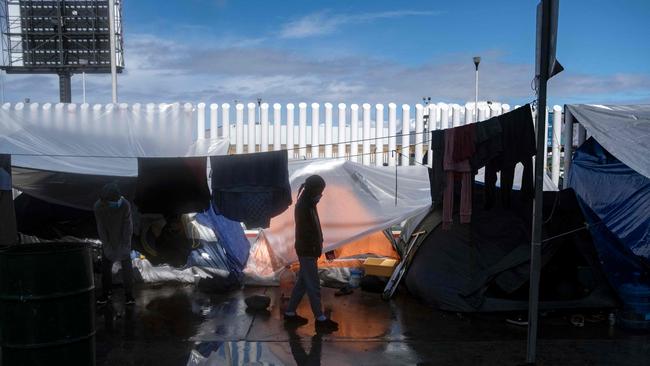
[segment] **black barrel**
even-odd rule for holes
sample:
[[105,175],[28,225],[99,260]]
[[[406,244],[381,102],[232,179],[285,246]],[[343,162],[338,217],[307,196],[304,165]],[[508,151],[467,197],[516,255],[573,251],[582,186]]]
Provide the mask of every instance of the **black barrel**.
[[91,248],[82,244],[70,243],[39,243],[0,248],[0,344],[2,348],[0,355],[0,365],[6,366],[17,365],[95,365],[95,332],[94,283],[91,252]]

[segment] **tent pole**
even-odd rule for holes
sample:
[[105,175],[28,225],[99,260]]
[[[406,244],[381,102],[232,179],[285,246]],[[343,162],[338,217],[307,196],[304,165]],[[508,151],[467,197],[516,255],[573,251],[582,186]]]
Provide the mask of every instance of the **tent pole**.
[[536,359],[536,353],[538,326],[539,286],[541,270],[541,258],[543,209],[543,186],[544,168],[546,156],[544,136],[545,137],[546,116],[547,82],[549,74],[551,12],[551,0],[541,0],[542,8],[541,41],[540,59],[536,62],[540,62],[539,88],[538,93],[536,128],[537,138],[537,151],[535,161],[535,194],[533,210],[533,221],[531,247],[530,281],[529,296],[528,330],[527,359],[528,364],[534,364]]

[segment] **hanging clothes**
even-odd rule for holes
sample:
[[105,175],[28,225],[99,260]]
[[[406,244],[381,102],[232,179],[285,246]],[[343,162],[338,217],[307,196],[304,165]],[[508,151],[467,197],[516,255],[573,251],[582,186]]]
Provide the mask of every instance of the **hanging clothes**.
[[496,200],[496,189],[497,171],[501,172],[500,178],[501,198],[503,208],[511,207],[511,195],[516,163],[523,163],[523,172],[521,188],[522,197],[526,199],[532,199],[534,194],[533,170],[532,157],[536,152],[534,127],[530,105],[528,104],[497,117],[501,128],[501,152],[486,163],[485,175],[486,197],[486,208],[492,207]]
[[454,201],[454,193],[455,179],[460,177],[461,185],[460,223],[467,223],[471,222],[472,203],[471,202],[471,193],[473,177],[470,159],[473,155],[475,151],[475,124],[470,124],[463,126],[444,130],[445,133],[444,138],[445,142],[444,159],[443,163],[446,176],[443,203],[443,229],[447,229],[452,222],[452,217]]
[[17,228],[13,196],[11,174],[11,155],[0,154],[0,245],[12,245],[17,243]]
[[474,172],[485,166],[488,162],[498,156],[502,152],[503,146],[501,137],[502,131],[498,116],[483,121],[475,123],[475,152],[470,159],[470,163]]
[[445,141],[445,134],[444,130],[434,130],[431,135],[431,155],[426,159],[431,159],[431,168],[429,168],[429,176],[431,192],[432,205],[439,206],[443,203],[443,195],[445,179],[445,173],[443,163],[444,159]]
[[285,211],[292,202],[288,168],[288,157],[287,150],[270,152],[224,156],[210,156],[211,172],[212,199],[219,212],[226,217],[232,220],[244,222],[248,228],[269,228],[270,219]]
[[138,177],[136,189],[136,196],[134,201],[138,207],[140,213],[159,213],[167,216],[187,213],[202,212],[208,208],[210,203],[210,195],[207,183],[207,165],[205,157],[191,157],[187,158],[138,158]]

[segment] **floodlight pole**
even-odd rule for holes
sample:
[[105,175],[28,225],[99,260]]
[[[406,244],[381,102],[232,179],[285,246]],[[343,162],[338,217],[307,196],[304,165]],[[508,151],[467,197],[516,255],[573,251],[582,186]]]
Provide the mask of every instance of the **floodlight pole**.
[[60,102],[63,103],[72,103],[71,78],[71,73],[66,70],[60,70],[58,74],[59,78],[59,82]]
[[549,66],[551,15],[551,0],[541,0],[542,8],[541,41],[540,54],[539,83],[536,124],[537,142],[535,164],[535,192],[532,229],[529,299],[527,355],[527,363],[534,364],[536,360],[536,355],[538,324],[539,292],[539,286],[541,271],[541,266],[543,206],[543,188],[544,168],[546,156],[545,145],[546,108],[547,96],[547,83],[549,76]]
[[117,58],[116,54],[115,23],[115,0],[108,0],[109,14],[109,35],[110,57],[111,74],[112,86],[112,103],[118,103],[117,86]]

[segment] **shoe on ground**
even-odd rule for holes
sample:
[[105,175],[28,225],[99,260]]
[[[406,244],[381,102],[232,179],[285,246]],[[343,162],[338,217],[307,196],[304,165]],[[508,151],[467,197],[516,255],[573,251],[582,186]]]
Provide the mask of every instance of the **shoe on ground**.
[[105,304],[109,301],[111,300],[110,294],[109,296],[105,295],[102,295],[96,300],[97,304],[101,305]]
[[297,315],[286,315],[285,313],[284,318],[285,325],[297,327],[302,326],[308,323],[308,319],[307,319],[296,314]]
[[329,333],[333,332],[338,331],[339,328],[338,323],[328,318],[322,321],[320,321],[316,320],[315,323],[316,331],[320,333]]
[[135,303],[136,303],[134,298],[132,297],[134,296],[127,296],[125,299],[125,305],[135,305]]
[[513,318],[507,318],[506,321],[507,323],[519,326],[527,326],[528,324],[528,320],[522,317],[515,317]]

